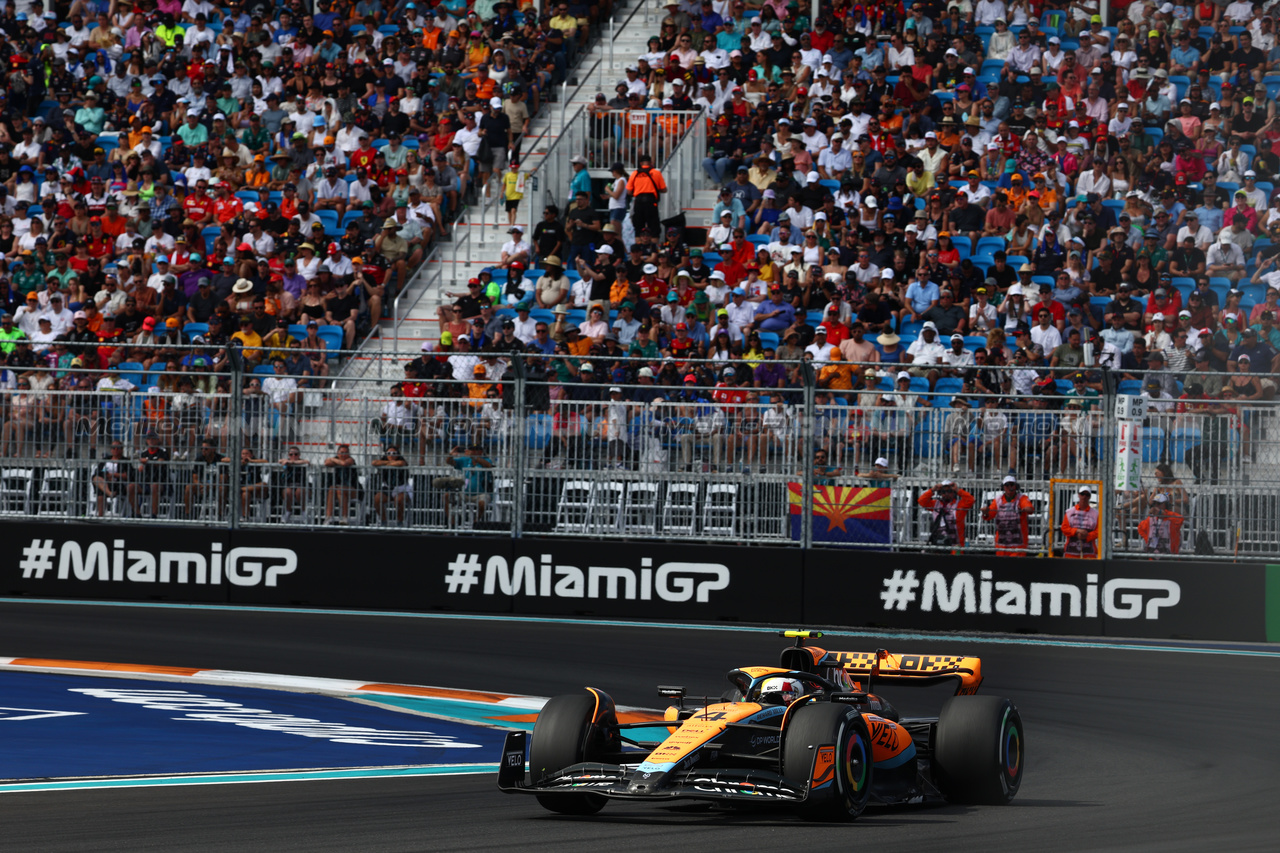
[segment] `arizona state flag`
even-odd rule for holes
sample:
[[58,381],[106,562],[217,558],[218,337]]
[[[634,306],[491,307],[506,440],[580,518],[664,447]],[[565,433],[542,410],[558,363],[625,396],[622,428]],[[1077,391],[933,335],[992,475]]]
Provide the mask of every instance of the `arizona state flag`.
[[[816,542],[856,544],[889,544],[891,540],[890,505],[891,490],[886,488],[829,486],[815,486],[813,490],[812,539]],[[804,507],[802,483],[788,483],[791,538],[798,541],[802,538]]]

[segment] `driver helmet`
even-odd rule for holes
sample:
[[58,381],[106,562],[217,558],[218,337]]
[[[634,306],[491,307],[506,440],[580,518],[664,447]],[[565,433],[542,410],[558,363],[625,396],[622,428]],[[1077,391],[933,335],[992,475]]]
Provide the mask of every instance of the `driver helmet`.
[[761,686],[761,702],[765,704],[775,704],[790,705],[805,692],[799,680],[787,677],[772,677],[765,680]]

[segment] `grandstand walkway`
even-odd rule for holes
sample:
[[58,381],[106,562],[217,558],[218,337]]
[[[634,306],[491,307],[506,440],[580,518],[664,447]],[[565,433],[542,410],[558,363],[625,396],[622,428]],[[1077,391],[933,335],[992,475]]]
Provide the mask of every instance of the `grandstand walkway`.
[[[436,263],[424,265],[400,300],[402,312],[393,329],[390,321],[384,321],[381,334],[362,347],[367,355],[356,356],[344,372],[345,377],[367,376],[377,368],[380,353],[394,351],[408,358],[418,355],[422,342],[439,340],[436,310],[445,300],[443,292],[463,289],[464,283],[484,266],[498,262],[503,244],[509,239],[506,213],[500,199],[501,190],[496,175],[490,182],[491,202],[468,206],[464,220],[457,223],[450,241],[440,243]],[[594,99],[597,90],[612,95],[612,88],[624,75],[625,66],[645,51],[647,38],[657,32],[658,22],[665,13],[660,0],[634,0],[617,8],[612,39],[606,22],[604,33],[570,76],[568,87],[556,91],[557,102],[544,104],[524,140],[521,168],[525,173],[535,173],[558,133],[563,119]],[[528,192],[517,213],[517,222],[526,228],[526,237],[540,218],[531,208]],[[709,218],[713,195],[705,194],[709,200],[699,200]]]

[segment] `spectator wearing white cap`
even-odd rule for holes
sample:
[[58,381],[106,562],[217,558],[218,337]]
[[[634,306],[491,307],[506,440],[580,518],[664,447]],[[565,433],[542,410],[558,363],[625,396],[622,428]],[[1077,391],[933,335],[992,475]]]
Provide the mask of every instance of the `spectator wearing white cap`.
[[639,69],[637,65],[631,64],[626,67],[626,77],[627,91],[628,95],[634,93],[640,95],[641,99],[647,99],[649,92],[648,83],[638,76]]
[[1061,39],[1057,36],[1051,36],[1048,40],[1047,49],[1041,53],[1040,64],[1046,78],[1052,78],[1056,80],[1060,68],[1065,60],[1066,54],[1061,48]]
[[829,364],[831,353],[837,348],[827,341],[827,329],[820,325],[815,328],[813,343],[805,348],[805,353],[811,356],[815,364]]
[[903,361],[912,364],[910,370],[913,375],[927,377],[931,390],[940,375],[938,366],[946,363],[946,348],[939,340],[936,325],[931,321],[926,321],[918,338],[909,347]]
[[1207,274],[1212,277],[1217,276],[1228,277],[1237,282],[1245,273],[1245,258],[1242,248],[1233,241],[1230,231],[1231,226],[1227,226],[1219,235],[1217,241],[1211,246],[1206,254]]
[[1245,195],[1247,203],[1260,215],[1268,209],[1268,200],[1266,195],[1256,184],[1258,174],[1252,169],[1247,169],[1243,174],[1243,185],[1240,189]]

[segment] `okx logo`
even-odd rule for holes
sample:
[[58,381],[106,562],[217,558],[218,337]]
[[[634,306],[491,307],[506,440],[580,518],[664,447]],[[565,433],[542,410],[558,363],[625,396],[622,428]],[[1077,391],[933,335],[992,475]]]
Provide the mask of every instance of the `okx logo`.
[[125,540],[82,542],[69,539],[58,544],[52,539],[33,538],[24,548],[18,566],[24,579],[43,579],[52,571],[58,580],[70,580],[139,583],[190,583],[202,585],[219,585],[225,580],[234,585],[276,587],[280,577],[296,572],[298,561],[296,553],[292,549],[235,547],[224,555],[222,542],[210,543],[208,551],[156,551],[127,548]]
[[885,610],[907,611],[915,604],[921,612],[939,611],[949,613],[1098,618],[1100,612],[1110,618],[1158,620],[1162,609],[1176,606],[1180,602],[1181,590],[1177,582],[1165,579],[1131,578],[1113,578],[1100,585],[1098,573],[1086,573],[1083,584],[1043,582],[1022,583],[996,579],[992,570],[981,571],[976,579],[971,572],[959,572],[949,577],[940,571],[930,571],[920,580],[916,570],[899,570],[883,580],[880,596]]
[[726,589],[730,581],[730,570],[726,565],[712,563],[668,562],[654,568],[652,558],[641,558],[639,568],[612,566],[578,566],[557,564],[551,554],[542,554],[539,563],[531,557],[518,557],[511,563],[503,556],[496,554],[483,563],[478,554],[459,553],[446,567],[444,581],[448,593],[466,595],[475,591],[483,594],[575,599],[602,599],[708,603],[712,593]]

